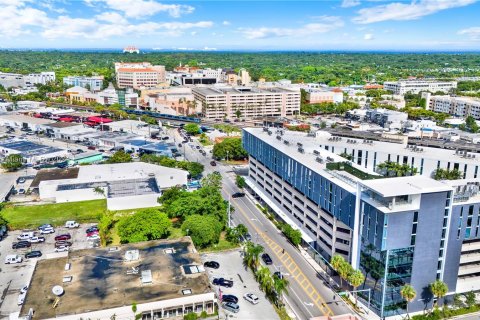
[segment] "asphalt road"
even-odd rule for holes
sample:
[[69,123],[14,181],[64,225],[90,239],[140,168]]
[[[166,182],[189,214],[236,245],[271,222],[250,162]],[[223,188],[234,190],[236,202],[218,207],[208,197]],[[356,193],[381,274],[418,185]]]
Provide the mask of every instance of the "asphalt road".
[[[334,300],[334,294],[330,288],[325,285],[317,273],[303,257],[300,252],[289,243],[283,235],[258,209],[250,197],[244,197],[230,200],[235,210],[232,216],[232,223],[237,224],[241,223],[247,226],[252,236],[252,241],[261,244],[272,258],[273,262],[270,270],[275,271],[280,270],[290,282],[289,292],[285,300],[292,308],[298,319],[307,319],[318,316],[327,315],[338,315],[352,312],[342,301]],[[209,164],[212,159],[208,151],[206,157],[202,156],[198,151],[187,145],[185,151],[188,159],[197,160],[204,164],[206,174],[217,170],[223,175],[223,188],[222,193],[227,200],[232,193],[239,191],[234,182],[235,175],[230,167],[217,162],[217,166],[213,167]],[[181,140],[177,131],[173,129],[177,141]]]

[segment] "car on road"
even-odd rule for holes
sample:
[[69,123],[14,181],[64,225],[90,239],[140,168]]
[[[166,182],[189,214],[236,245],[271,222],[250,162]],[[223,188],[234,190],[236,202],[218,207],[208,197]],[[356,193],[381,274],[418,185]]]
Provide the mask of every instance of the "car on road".
[[222,304],[222,307],[225,309],[234,313],[238,313],[240,308],[239,307],[237,304],[229,302]]
[[96,231],[98,232],[99,230],[97,226],[93,226],[86,229],[86,234],[91,233]]
[[55,229],[52,227],[46,227],[41,229],[40,230],[40,234],[51,234],[55,232]]
[[31,237],[28,241],[31,243],[38,243],[45,242],[45,237],[39,236],[41,237],[33,236],[35,237]]
[[63,234],[55,236],[54,240],[57,241],[65,240],[69,240],[71,239],[71,235],[69,234]]
[[79,153],[84,153],[84,150],[82,149],[77,149],[76,152]]
[[27,248],[31,247],[31,243],[27,241],[18,241],[20,242],[16,242],[12,243],[12,249],[16,249]]
[[243,294],[245,295],[243,296],[245,300],[253,304],[258,304],[259,300],[259,299],[255,294],[251,293],[245,293],[247,294]]
[[35,258],[41,257],[42,255],[41,251],[35,250],[36,251],[32,251],[25,254],[25,257],[26,259]]
[[226,295],[222,295],[222,302],[231,302],[236,304],[238,303],[238,299],[235,295],[231,295],[227,294]]
[[90,150],[94,150],[97,148],[94,146],[88,146],[87,149]]
[[55,246],[56,248],[64,246],[72,246],[72,242],[66,241],[57,241],[56,243],[55,241]]
[[215,161],[211,161],[210,164],[212,166],[216,166],[216,162]]
[[199,147],[197,144],[196,149],[200,149],[200,145]]
[[216,285],[227,287],[233,287],[233,281],[222,278],[214,278],[213,280],[213,284]]
[[262,259],[266,265],[272,265],[273,263],[273,262],[271,258],[268,253],[265,253],[261,255]]
[[241,192],[237,192],[233,194],[232,193],[232,198],[238,198],[246,196],[244,195],[246,194]]
[[217,269],[221,266],[220,265],[218,262],[214,261],[208,261],[204,263],[204,267],[213,268],[213,269]]
[[57,247],[53,250],[56,252],[67,252],[69,251],[69,247],[67,246],[61,246]]

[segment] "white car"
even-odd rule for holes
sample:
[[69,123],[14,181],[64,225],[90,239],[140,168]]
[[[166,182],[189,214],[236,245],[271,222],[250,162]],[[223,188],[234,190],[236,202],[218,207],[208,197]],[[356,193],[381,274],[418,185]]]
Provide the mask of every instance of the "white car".
[[17,235],[17,240],[26,241],[27,241],[35,235],[34,232],[23,232],[23,233],[18,236]]
[[55,250],[53,251],[58,252],[67,252],[69,251],[69,247],[67,246],[62,246],[55,248]]
[[20,293],[26,293],[28,290],[28,285],[26,285],[20,289]]
[[23,259],[21,256],[17,255],[7,255],[5,258],[5,264],[13,264],[20,263],[24,260]]
[[26,296],[26,292],[22,293],[20,293],[18,297],[18,301],[17,303],[18,305],[22,305],[24,302]]
[[40,237],[34,236],[36,237],[31,237],[28,241],[31,243],[36,243],[45,242],[45,237]]
[[86,240],[99,240],[100,238],[101,237],[97,234],[95,234],[86,238],[88,239]]
[[55,229],[52,227],[45,227],[41,229],[40,232],[42,234],[50,234],[55,232]]
[[253,304],[257,304],[259,303],[259,299],[255,294],[251,293],[247,293],[244,296],[243,295],[244,299]]

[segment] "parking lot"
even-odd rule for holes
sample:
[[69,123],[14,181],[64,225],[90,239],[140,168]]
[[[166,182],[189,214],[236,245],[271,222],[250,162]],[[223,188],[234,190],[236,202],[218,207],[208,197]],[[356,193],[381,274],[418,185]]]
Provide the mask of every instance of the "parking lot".
[[[229,294],[234,295],[239,299],[238,304],[241,310],[236,314],[221,308],[220,313],[225,314],[228,318],[247,319],[253,320],[256,319],[279,319],[279,318],[272,305],[266,298],[263,292],[260,291],[258,283],[254,279],[253,273],[249,270],[243,267],[243,260],[240,249],[235,251],[201,254],[202,262],[214,260],[220,264],[219,269],[206,268],[207,273],[211,281],[215,278],[222,277],[234,282],[232,289],[213,285],[218,297],[220,288],[223,295]],[[259,299],[259,303],[254,305],[244,299],[243,296],[246,293],[254,293]]]
[[[12,242],[18,242],[17,236],[22,233],[22,230],[13,231],[9,232],[8,236],[0,242],[0,319],[6,317],[11,313],[20,311],[20,306],[18,306],[18,297],[21,288],[29,283],[31,279],[35,265],[36,260],[57,257],[66,256],[68,252],[58,253],[55,252],[55,242],[54,237],[60,234],[69,233],[73,238],[68,241],[72,242],[71,250],[77,250],[91,247],[91,243],[87,240],[85,230],[93,224],[85,224],[75,229],[69,229],[62,227],[56,228],[54,234],[38,235],[39,236],[44,236],[46,241],[43,243],[32,243],[31,248],[17,249],[12,249]],[[25,254],[33,250],[38,250],[42,252],[42,258],[24,259],[22,263],[14,264],[5,264],[5,256],[13,254],[17,254],[24,258]]]

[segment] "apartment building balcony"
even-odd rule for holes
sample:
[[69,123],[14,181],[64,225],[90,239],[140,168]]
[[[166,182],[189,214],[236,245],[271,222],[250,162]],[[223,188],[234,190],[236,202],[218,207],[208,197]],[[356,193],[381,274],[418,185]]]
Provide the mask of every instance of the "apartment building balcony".
[[461,277],[462,277],[474,274],[480,273],[480,261],[478,264],[474,264],[462,266],[459,267],[458,276]]
[[480,241],[474,241],[470,242],[464,242],[462,245],[461,251],[464,252],[478,250],[480,250]]
[[476,252],[472,253],[462,254],[460,258],[460,264],[468,263],[472,263],[476,262],[480,263],[480,252]]

